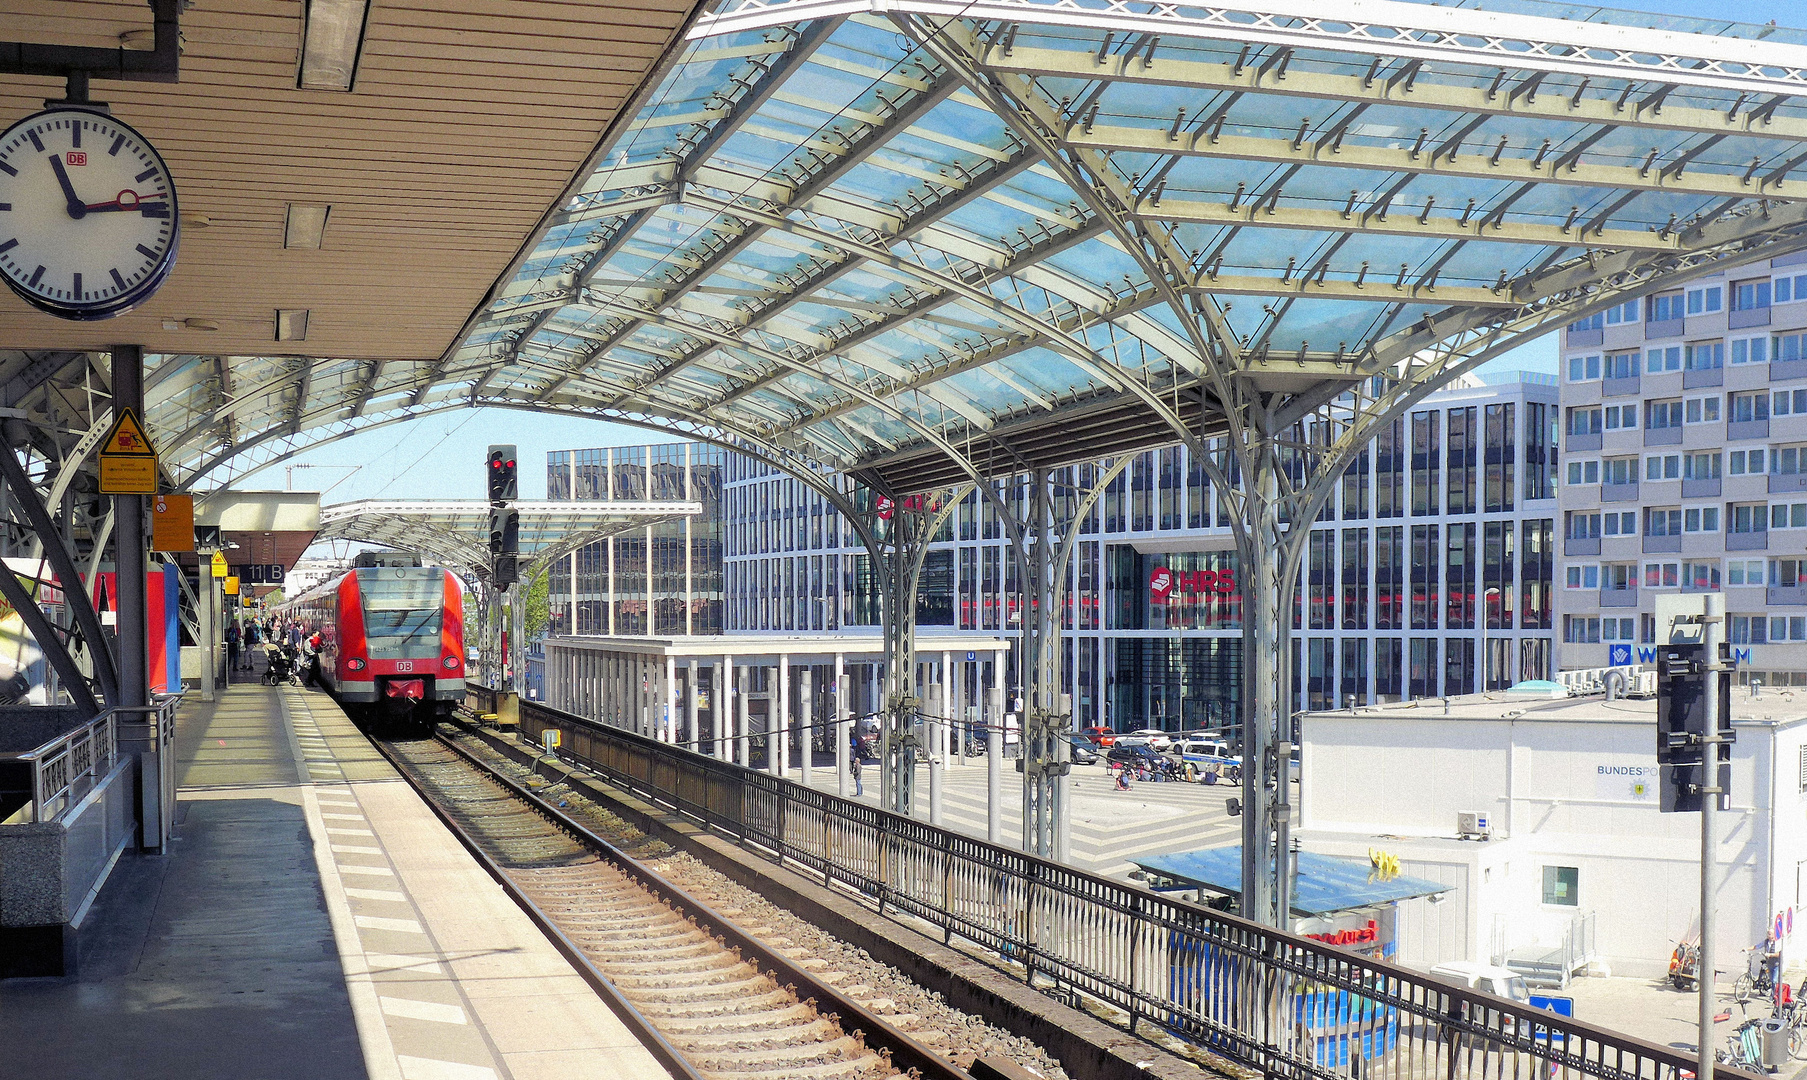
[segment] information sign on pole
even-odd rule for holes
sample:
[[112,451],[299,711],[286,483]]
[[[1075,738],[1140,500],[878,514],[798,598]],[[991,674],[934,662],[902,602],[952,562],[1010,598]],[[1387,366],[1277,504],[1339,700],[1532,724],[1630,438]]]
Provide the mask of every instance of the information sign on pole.
[[226,596],[238,596],[240,592],[240,577],[228,575],[224,580],[224,591]]
[[153,495],[157,494],[158,466],[157,457],[140,420],[131,408],[120,410],[100,449],[100,493],[107,495]]
[[194,501],[192,494],[167,494],[155,497],[152,502],[152,549],[167,552],[191,552],[195,550]]
[[229,576],[229,569],[227,561],[223,553],[217,551],[212,555],[211,570],[213,578],[223,579]]

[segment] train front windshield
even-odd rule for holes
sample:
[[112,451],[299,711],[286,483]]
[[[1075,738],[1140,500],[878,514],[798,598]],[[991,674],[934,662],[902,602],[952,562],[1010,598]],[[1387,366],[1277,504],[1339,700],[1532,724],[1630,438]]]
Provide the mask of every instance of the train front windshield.
[[444,576],[442,571],[398,568],[367,568],[357,570],[369,656],[373,660],[417,659],[437,657],[439,651],[442,614],[444,609]]

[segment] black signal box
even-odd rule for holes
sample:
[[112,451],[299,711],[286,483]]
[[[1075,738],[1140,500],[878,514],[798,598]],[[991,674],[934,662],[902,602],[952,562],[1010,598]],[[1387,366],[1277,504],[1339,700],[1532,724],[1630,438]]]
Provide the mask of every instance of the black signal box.
[[1716,731],[1724,741],[1713,746],[1720,810],[1729,805],[1731,744],[1734,736],[1730,726],[1730,671],[1708,669],[1705,647],[1699,644],[1673,644],[1661,647],[1658,660],[1657,761],[1662,774],[1660,796],[1662,812],[1697,812],[1702,809],[1709,745],[1702,740]]
[[500,503],[515,501],[518,496],[517,465],[517,446],[510,444],[499,444],[488,447],[487,464],[487,486],[489,502]]

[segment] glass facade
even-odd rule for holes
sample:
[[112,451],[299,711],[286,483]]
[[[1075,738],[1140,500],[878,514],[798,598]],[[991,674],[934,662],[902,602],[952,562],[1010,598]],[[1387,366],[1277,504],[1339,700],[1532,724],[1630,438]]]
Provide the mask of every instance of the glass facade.
[[548,455],[548,499],[555,501],[693,501],[703,504],[701,514],[589,544],[551,566],[549,586],[550,633],[559,634],[679,636],[689,634],[719,634],[724,631],[723,506],[725,451],[702,443],[669,443],[553,452]]
[[[1551,658],[1556,386],[1552,377],[1525,376],[1494,386],[1472,379],[1426,398],[1352,458],[1309,538],[1296,611],[1294,686],[1302,709],[1474,692],[1495,682],[1547,677]],[[1079,725],[1233,726],[1241,706],[1242,590],[1225,507],[1201,468],[1182,447],[1140,453],[1112,480],[1078,528],[1061,618],[1063,659]],[[723,504],[728,632],[876,632],[881,616],[871,563],[851,526],[811,487],[748,458],[729,455]],[[956,506],[926,556],[916,613],[920,629],[1015,637],[1021,625],[1017,562],[990,500],[973,495]],[[1056,471],[1056,519],[1070,516],[1070,499],[1092,486],[1103,467],[1086,465]],[[1017,481],[996,488],[1000,499],[1021,513],[1027,490]],[[1014,656],[1003,674],[1008,688],[1018,685]]]

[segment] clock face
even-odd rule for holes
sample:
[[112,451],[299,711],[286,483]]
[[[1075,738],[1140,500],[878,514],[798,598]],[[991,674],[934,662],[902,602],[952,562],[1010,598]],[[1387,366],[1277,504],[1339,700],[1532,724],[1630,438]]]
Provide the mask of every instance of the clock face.
[[62,107],[28,116],[0,134],[0,276],[21,298],[54,315],[69,319],[97,319],[122,314],[155,292],[173,266],[177,250],[178,226],[175,188],[166,165],[148,141],[129,126],[100,112]]

